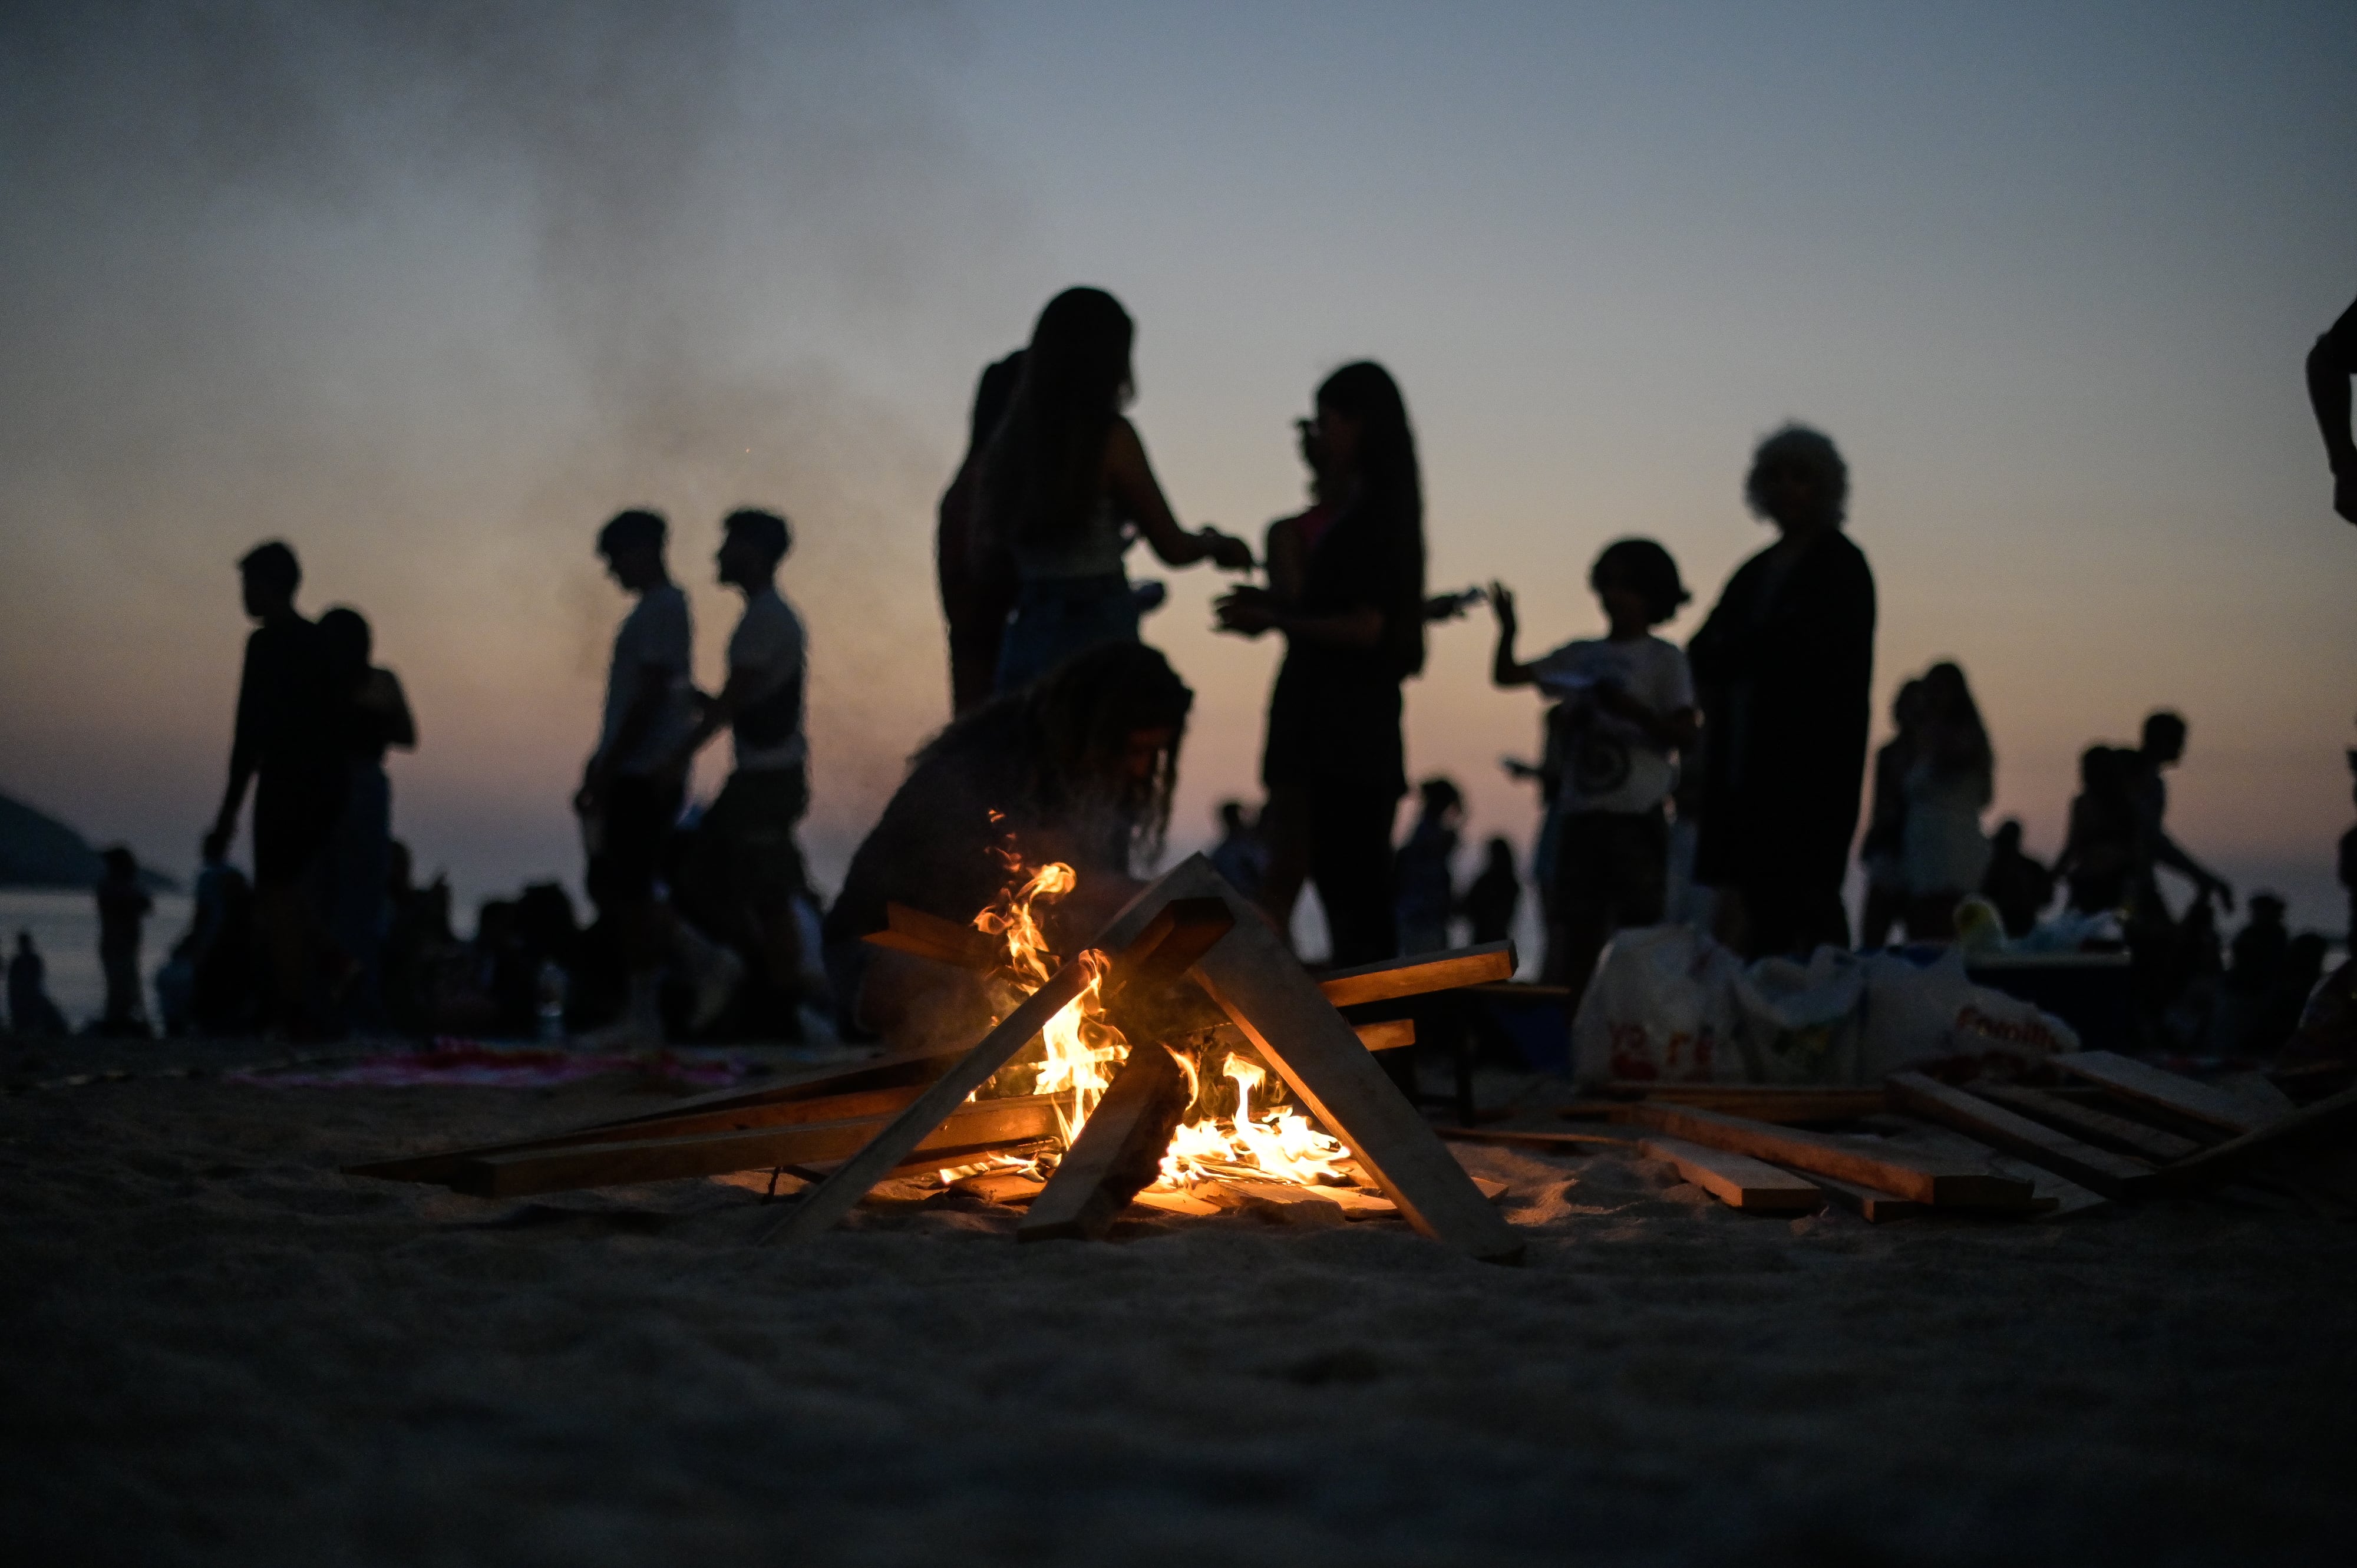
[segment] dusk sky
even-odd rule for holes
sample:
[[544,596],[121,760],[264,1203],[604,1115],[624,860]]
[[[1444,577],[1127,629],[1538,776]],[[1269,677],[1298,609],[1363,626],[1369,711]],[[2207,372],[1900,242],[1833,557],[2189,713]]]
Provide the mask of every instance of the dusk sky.
[[[1993,733],[1999,800],[2042,857],[2058,848],[2078,750],[2171,704],[2192,728],[2171,801],[2178,837],[2238,883],[2290,892],[2295,922],[2340,930],[2332,844],[2351,821],[2357,531],[2337,520],[2300,374],[2308,345],[2357,295],[2357,9],[2320,5],[450,5],[10,6],[0,28],[0,787],[181,875],[221,790],[242,638],[233,559],[265,536],[300,552],[306,608],[360,606],[417,709],[422,748],[393,761],[396,832],[471,899],[581,866],[566,800],[596,730],[606,645],[625,605],[590,553],[597,525],[624,504],[664,510],[698,618],[700,678],[716,687],[736,601],[710,581],[717,519],[740,503],[784,510],[800,538],[782,581],[812,627],[813,863],[829,886],[948,701],[930,556],[934,499],[959,460],[974,376],[1068,284],[1109,287],[1138,320],[1136,423],[1180,518],[1248,533],[1302,503],[1289,423],[1334,365],[1376,357],[1399,377],[1423,446],[1433,587],[1505,578],[1523,599],[1526,652],[1601,628],[1586,568],[1609,539],[1648,533],[1673,550],[1696,598],[1668,635],[1690,635],[1734,565],[1769,537],[1740,503],[1749,446],[1788,417],[1823,427],[1852,465],[1851,531],[1880,583],[1876,701],[1935,658],[1964,664]],[[1209,567],[1166,575],[1141,547],[1130,567],[1174,588],[1146,630],[1197,690],[1173,846],[1200,843],[1217,799],[1255,795],[1262,715],[1279,647],[1211,635]],[[1428,671],[1407,693],[1411,776],[1448,772],[1473,796],[1472,832],[1529,840],[1536,802],[1496,761],[1535,747],[1536,701],[1488,688],[1489,618],[1436,628]]]

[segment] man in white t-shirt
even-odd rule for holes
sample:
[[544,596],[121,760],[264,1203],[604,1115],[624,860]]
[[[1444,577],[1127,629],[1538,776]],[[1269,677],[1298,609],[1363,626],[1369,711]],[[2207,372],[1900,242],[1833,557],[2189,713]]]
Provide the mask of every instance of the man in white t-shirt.
[[620,625],[613,644],[601,733],[574,801],[589,851],[587,889],[619,931],[630,979],[624,1015],[599,1043],[659,1043],[664,1036],[659,1004],[662,969],[667,958],[679,958],[695,989],[690,1028],[707,1025],[726,1004],[742,966],[679,921],[656,890],[664,845],[681,813],[686,774],[678,754],[696,725],[692,673],[692,626],[686,596],[669,577],[664,559],[666,523],[651,511],[632,509],[615,516],[599,532],[597,547],[611,577],[638,601]]
[[1555,865],[1538,871],[1552,877],[1562,954],[1550,953],[1550,975],[1571,988],[1574,1009],[1605,942],[1616,929],[1660,923],[1666,900],[1669,829],[1663,804],[1678,779],[1676,755],[1694,744],[1698,729],[1692,680],[1683,650],[1652,634],[1689,596],[1666,550],[1651,540],[1625,539],[1608,546],[1591,568],[1590,582],[1609,619],[1605,639],[1574,640],[1527,664],[1513,656],[1517,625],[1512,595],[1501,585],[1492,585],[1491,600],[1500,627],[1492,676],[1497,686],[1534,685],[1566,704],[1570,720],[1563,779],[1552,806]]
[[695,832],[694,881],[710,910],[705,918],[718,936],[740,949],[767,984],[769,1004],[748,1023],[790,1037],[798,1032],[802,962],[799,904],[808,897],[807,876],[793,830],[809,807],[808,749],[803,723],[808,639],[799,616],[775,587],[775,573],[791,548],[791,527],[783,517],[759,510],[740,510],[726,518],[716,561],[718,580],[744,594],[745,611],[729,643],[727,682],[681,746],[679,767],[724,726],[732,730],[736,768]]

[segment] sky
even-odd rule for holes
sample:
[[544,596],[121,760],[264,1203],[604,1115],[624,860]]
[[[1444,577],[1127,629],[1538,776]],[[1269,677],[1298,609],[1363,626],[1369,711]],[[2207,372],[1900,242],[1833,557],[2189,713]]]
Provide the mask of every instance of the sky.
[[[468,901],[581,869],[566,799],[595,735],[606,646],[625,605],[590,553],[596,526],[625,504],[665,510],[698,621],[700,678],[716,687],[735,601],[710,582],[718,517],[740,503],[781,509],[798,530],[782,584],[812,628],[813,866],[830,884],[948,701],[930,560],[933,502],[960,458],[974,378],[1069,284],[1110,287],[1137,319],[1135,423],[1178,512],[1251,535],[1303,501],[1289,423],[1336,364],[1376,357],[1401,380],[1424,453],[1433,587],[1506,580],[1521,599],[1526,653],[1601,628],[1586,568],[1609,539],[1642,533],[1670,547],[1696,597],[1666,634],[1682,640],[1765,532],[1740,504],[1749,447],[1787,418],[1829,432],[1852,467],[1851,532],[1878,575],[1877,702],[1936,658],[1967,670],[1997,750],[1997,804],[2044,856],[2059,847],[2078,751],[2171,705],[2192,727],[2170,799],[2179,839],[2242,886],[2287,891],[2296,923],[2341,929],[2333,843],[2349,825],[2357,651],[2347,631],[2357,532],[2335,519],[2300,360],[2357,290],[2356,12],[2345,5],[679,5],[14,6],[0,28],[0,788],[182,873],[220,793],[243,623],[232,561],[259,538],[285,537],[305,561],[304,606],[359,605],[418,712],[421,748],[392,760],[397,832]],[[1130,567],[1173,588],[1146,630],[1197,690],[1172,843],[1201,843],[1219,799],[1252,795],[1275,645],[1211,634],[1212,568],[1166,572],[1141,549]],[[1491,628],[1480,611],[1434,631],[1427,671],[1407,689],[1409,768],[1468,789],[1471,834],[1531,838],[1536,802],[1497,762],[1536,746],[1535,700],[1488,687]]]

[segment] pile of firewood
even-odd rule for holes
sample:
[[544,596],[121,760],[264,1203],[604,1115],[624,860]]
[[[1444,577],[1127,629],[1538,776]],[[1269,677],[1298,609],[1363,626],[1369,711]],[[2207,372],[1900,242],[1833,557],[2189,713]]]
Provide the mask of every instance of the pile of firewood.
[[1564,1115],[1610,1124],[1614,1131],[1563,1133],[1449,1129],[1449,1137],[1555,1150],[1613,1144],[1674,1164],[1685,1177],[1737,1208],[1792,1214],[1836,1202],[1878,1221],[1937,1210],[2023,1216],[2052,1210],[2057,1200],[2037,1197],[2032,1181],[2004,1176],[1985,1158],[1943,1157],[1884,1137],[1812,1130],[1880,1115],[1935,1123],[2115,1201],[2195,1196],[2234,1183],[2276,1189],[2330,1216],[2357,1212],[2357,1088],[2302,1104],[2255,1075],[2232,1087],[2206,1083],[2110,1052],[2080,1052],[2053,1058],[2068,1084],[2044,1088],[1977,1081],[1957,1087],[1915,1072],[1895,1074],[1880,1088],[1617,1085],[1623,1098],[1580,1102]]

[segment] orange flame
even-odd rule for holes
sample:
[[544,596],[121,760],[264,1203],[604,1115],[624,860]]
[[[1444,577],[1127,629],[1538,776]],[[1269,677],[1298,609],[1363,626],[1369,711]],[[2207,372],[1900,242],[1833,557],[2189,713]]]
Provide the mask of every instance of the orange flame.
[[[1231,1055],[1221,1078],[1235,1085],[1236,1107],[1232,1116],[1215,1116],[1205,1104],[1202,1065],[1194,1053],[1167,1047],[1188,1076],[1190,1119],[1179,1127],[1162,1162],[1158,1187],[1179,1188],[1225,1176],[1304,1185],[1351,1186],[1352,1175],[1341,1166],[1351,1152],[1338,1141],[1316,1130],[1299,1111],[1280,1103],[1282,1091],[1259,1064]],[[1097,950],[1085,950],[1072,961],[1090,966],[1086,987],[1044,1028],[1045,1060],[1003,1070],[1032,1072],[1031,1092],[1070,1097],[1056,1108],[1063,1149],[1071,1147],[1132,1046],[1103,1013],[1101,992],[1109,960]],[[1010,849],[1001,852],[1019,881],[973,919],[975,929],[1004,945],[1006,959],[998,975],[1017,1000],[1033,993],[1058,971],[1036,909],[1069,895],[1078,884],[1070,865],[1052,862],[1027,872],[1019,856]]]

